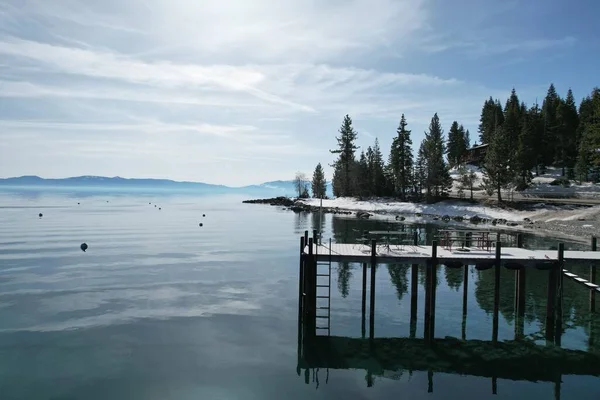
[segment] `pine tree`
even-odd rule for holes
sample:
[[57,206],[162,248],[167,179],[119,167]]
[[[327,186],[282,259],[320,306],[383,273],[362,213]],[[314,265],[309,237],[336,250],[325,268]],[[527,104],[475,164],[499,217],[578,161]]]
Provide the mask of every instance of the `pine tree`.
[[595,88],[590,96],[583,100],[580,107],[580,127],[579,131],[581,136],[579,148],[579,152],[576,167],[576,174],[580,180],[587,180],[590,169],[594,172],[597,180],[600,175],[600,88]]
[[507,135],[508,145],[512,153],[516,150],[518,139],[522,126],[522,108],[515,90],[513,87],[510,96],[506,103],[504,110],[504,121],[502,125],[504,129],[504,133]]
[[[467,149],[471,148],[471,142],[470,133],[468,129],[467,129],[464,135],[465,141],[465,149]],[[464,129],[464,126],[463,128],[461,124],[461,128]]]
[[490,195],[496,192],[498,197],[498,201],[502,202],[501,190],[507,187],[512,181],[514,174],[511,165],[513,165],[511,158],[511,150],[509,144],[509,136],[504,131],[503,127],[498,126],[494,134],[494,138],[487,151],[483,167],[484,178],[483,179],[484,187]]
[[415,165],[413,183],[414,187],[414,191],[417,195],[417,199],[421,199],[423,190],[426,186],[427,172],[427,162],[425,154],[425,143],[426,142],[422,141],[419,148]]
[[558,126],[557,115],[557,108],[560,100],[553,84],[551,84],[542,105],[542,117],[544,129],[542,138],[541,149],[543,153],[543,165],[546,166],[552,165],[556,159],[557,150],[559,146],[557,143],[557,130]]
[[386,191],[387,186],[386,177],[384,171],[385,166],[382,153],[379,144],[377,137],[375,141],[372,152],[373,152],[372,170],[372,195],[379,197],[384,196]]
[[487,144],[491,143],[496,126],[502,125],[503,121],[503,111],[501,106],[499,100],[494,101],[491,96],[484,104],[481,114],[479,127],[478,128],[481,144]]
[[359,159],[356,166],[356,178],[357,194],[361,197],[367,197],[370,189],[370,180],[367,161],[366,156],[364,151],[361,152]]
[[465,134],[464,128],[461,124],[459,127],[458,121],[454,121],[451,126],[450,130],[448,134],[447,148],[447,152],[448,160],[450,167],[454,167],[459,165],[466,151]]
[[557,142],[558,144],[556,158],[559,162],[562,169],[562,176],[566,174],[567,167],[569,171],[569,176],[573,176],[572,170],[576,161],[578,146],[578,142],[577,131],[579,122],[579,118],[573,94],[570,88],[564,100],[560,100],[557,109]]
[[445,148],[442,128],[437,113],[433,117],[430,124],[428,132],[425,132],[424,147],[424,155],[427,162],[427,169],[426,186],[428,198],[435,197],[439,197],[445,195],[452,185],[452,179],[450,176],[448,167],[444,159]]
[[413,160],[412,148],[411,131],[406,129],[407,123],[403,113],[397,131],[397,135],[393,140],[389,159],[390,169],[392,173],[394,184],[395,194],[399,194],[402,200],[406,200],[406,194],[411,185]]
[[338,150],[329,150],[333,154],[339,154],[338,159],[333,163],[334,171],[334,196],[339,197],[352,196],[355,192],[355,186],[352,182],[352,173],[355,169],[355,150],[359,148],[355,144],[357,135],[352,126],[352,121],[349,115],[345,115],[342,126],[339,130],[340,136],[336,138],[338,145]]
[[314,171],[312,181],[312,192],[314,198],[322,198],[326,197],[326,181],[323,169],[320,163],[318,163]]
[[517,190],[523,190],[530,184],[532,177],[531,171],[536,165],[536,157],[538,152],[535,141],[536,125],[538,123],[537,106],[534,107],[523,118],[517,146],[515,154],[515,159],[514,168],[517,180]]

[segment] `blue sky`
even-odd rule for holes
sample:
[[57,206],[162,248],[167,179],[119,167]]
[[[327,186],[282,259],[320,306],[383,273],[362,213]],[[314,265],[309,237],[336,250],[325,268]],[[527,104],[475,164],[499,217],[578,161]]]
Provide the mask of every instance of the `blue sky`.
[[92,175],[165,178],[242,185],[278,179],[291,179],[297,170],[310,174],[318,162],[329,164],[334,159],[327,151],[335,146],[336,133],[346,112],[353,118],[360,146],[366,148],[378,137],[386,156],[402,112],[406,116],[417,147],[433,113],[437,111],[446,132],[454,119],[465,125],[475,139],[482,104],[489,95],[505,99],[514,85],[521,99],[530,104],[543,97],[551,81],[562,96],[571,86],[578,101],[598,85],[597,69],[600,44],[595,17],[600,14],[600,3],[592,1],[391,0],[250,0],[0,0],[0,177],[35,174],[45,177]]

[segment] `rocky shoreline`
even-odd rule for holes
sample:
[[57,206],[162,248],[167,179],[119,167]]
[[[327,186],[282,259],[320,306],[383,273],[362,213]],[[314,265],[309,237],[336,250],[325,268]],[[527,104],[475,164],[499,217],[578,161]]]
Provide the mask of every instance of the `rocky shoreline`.
[[[321,207],[308,205],[299,200],[294,200],[287,197],[278,197],[274,198],[264,199],[246,200],[242,203],[255,204],[265,204],[282,207],[289,210],[297,213],[304,212],[320,212]],[[334,208],[323,207],[321,212],[326,213],[335,214],[352,215],[353,211],[344,210],[336,207]]]
[[[412,214],[404,214],[385,212],[350,211],[337,207],[323,207],[321,212],[331,214],[354,215],[358,218],[367,219],[375,215],[393,217],[397,221],[404,221],[411,217],[421,220],[426,223],[456,222],[477,225],[487,225],[491,229],[507,228],[549,236],[562,237],[581,242],[588,242],[591,236],[600,234],[600,208],[584,218],[572,218],[569,212],[574,212],[574,210],[559,211],[555,210],[549,211],[547,216],[541,215],[534,220],[524,217],[522,221],[508,221],[504,219],[494,219],[482,217],[476,215],[469,217],[418,213]],[[309,213],[321,211],[320,207],[304,203],[301,199],[293,199],[286,197],[277,197],[266,199],[246,200],[242,203],[255,204],[262,204],[280,207],[298,213],[304,212]],[[528,205],[517,204],[515,210],[527,209]],[[570,218],[564,219],[556,219],[565,216]]]

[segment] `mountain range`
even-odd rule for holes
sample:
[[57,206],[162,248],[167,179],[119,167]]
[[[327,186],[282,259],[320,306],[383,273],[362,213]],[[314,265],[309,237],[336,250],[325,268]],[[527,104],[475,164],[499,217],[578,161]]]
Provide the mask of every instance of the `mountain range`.
[[[198,182],[176,181],[165,179],[145,179],[114,177],[90,176],[83,176],[54,179],[48,179],[37,176],[23,176],[8,178],[0,178],[0,188],[38,189],[86,189],[91,190],[96,189],[103,190],[114,189],[112,190],[177,191],[212,193],[218,194],[237,193],[262,195],[295,196],[295,191],[293,180],[286,181],[282,180],[266,182],[261,184],[236,187]],[[331,187],[328,183],[328,192],[331,192]]]

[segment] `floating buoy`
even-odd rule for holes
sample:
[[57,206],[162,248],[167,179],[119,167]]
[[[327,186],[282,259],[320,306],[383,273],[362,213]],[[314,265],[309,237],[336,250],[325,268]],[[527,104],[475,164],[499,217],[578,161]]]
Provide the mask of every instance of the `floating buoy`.
[[205,214],[201,215],[204,217],[205,217]]
[[161,210],[160,206],[158,209]]
[[203,223],[200,223],[199,226],[202,227],[203,225]]
[[155,208],[158,206],[154,205]]
[[84,253],[87,250],[88,246],[86,243],[82,243],[80,246],[81,249]]
[[80,205],[80,202],[76,203],[79,205]]
[[106,202],[109,203],[108,199]]
[[44,216],[43,215],[42,213],[39,213],[39,216],[40,218]]

